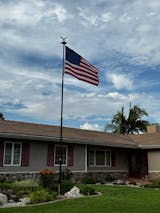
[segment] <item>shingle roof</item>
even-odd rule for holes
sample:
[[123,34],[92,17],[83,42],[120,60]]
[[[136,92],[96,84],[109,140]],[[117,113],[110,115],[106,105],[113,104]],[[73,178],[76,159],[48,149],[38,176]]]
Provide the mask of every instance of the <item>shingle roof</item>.
[[[48,140],[52,141],[56,139],[59,140],[60,134],[60,127],[55,126],[38,124],[13,121],[5,120],[1,120],[0,123],[0,136],[2,137],[13,138],[11,137],[17,138],[21,138],[43,140]],[[68,141],[76,143],[80,143],[91,144],[108,146],[123,147],[132,147],[132,148],[136,147],[136,146],[132,139],[127,136],[128,135],[113,134],[104,132],[85,130],[70,128],[64,127],[63,130],[63,137],[64,141]]]
[[160,149],[160,133],[156,132],[158,133],[150,133],[135,135],[130,135],[130,137],[139,147],[148,148],[157,148],[159,147]]
[[[63,141],[66,142],[98,145],[129,148],[160,148],[160,133],[149,133],[137,135],[126,135],[109,133],[96,131],[85,130],[65,127],[63,127]],[[56,126],[47,125],[31,123],[13,121],[5,120],[0,120],[0,137],[7,138],[15,138],[19,139],[20,138],[24,139],[50,141],[59,141],[60,135],[60,127]]]

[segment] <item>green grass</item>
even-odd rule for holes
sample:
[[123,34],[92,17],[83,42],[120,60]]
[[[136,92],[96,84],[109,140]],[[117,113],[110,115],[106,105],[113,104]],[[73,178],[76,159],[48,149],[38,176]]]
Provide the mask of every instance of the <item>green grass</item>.
[[99,213],[111,212],[126,213],[133,213],[131,212],[139,213],[143,212],[144,213],[160,213],[160,190],[145,188],[136,188],[124,186],[109,186],[97,185],[95,187],[97,191],[101,191],[103,194],[102,196],[92,197],[87,197],[63,201],[41,206],[26,207],[20,208],[0,209],[0,213],[36,213],[34,212],[43,213]]

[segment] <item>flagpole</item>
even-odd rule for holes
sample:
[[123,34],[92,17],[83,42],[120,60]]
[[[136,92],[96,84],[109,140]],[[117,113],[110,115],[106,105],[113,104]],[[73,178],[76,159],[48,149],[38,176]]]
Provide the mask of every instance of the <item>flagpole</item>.
[[61,117],[60,132],[60,152],[59,167],[59,180],[58,191],[58,195],[61,195],[62,193],[62,150],[63,134],[63,96],[64,84],[64,80],[65,64],[65,46],[67,42],[66,41],[66,37],[61,37],[62,41],[61,43],[63,46],[63,64],[62,77],[61,92]]

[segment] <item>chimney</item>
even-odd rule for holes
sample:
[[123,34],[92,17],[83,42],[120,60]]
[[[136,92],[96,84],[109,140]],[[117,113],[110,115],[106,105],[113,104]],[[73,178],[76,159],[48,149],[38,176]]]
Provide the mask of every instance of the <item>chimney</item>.
[[158,124],[154,124],[147,126],[147,133],[155,133],[159,132],[160,134],[160,125]]
[[0,120],[4,120],[4,116],[1,112],[0,115]]

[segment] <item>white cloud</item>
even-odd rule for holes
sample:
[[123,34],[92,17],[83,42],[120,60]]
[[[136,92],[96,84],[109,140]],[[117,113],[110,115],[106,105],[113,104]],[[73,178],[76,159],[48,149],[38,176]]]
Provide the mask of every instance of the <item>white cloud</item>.
[[117,92],[109,92],[107,95],[107,97],[113,99],[111,100],[122,101],[126,101],[126,98],[128,99],[128,97],[126,97],[127,96]]
[[129,75],[123,74],[111,73],[107,73],[107,77],[108,81],[111,81],[116,89],[122,89],[131,90],[133,87],[133,81],[130,77]]
[[[160,33],[159,25],[160,13],[160,4],[158,0],[147,1],[143,0],[127,1],[99,1],[98,3],[94,1],[55,1],[31,0],[26,1],[14,0],[10,1],[1,1],[0,8],[0,27],[1,31],[0,38],[0,72],[1,76],[0,85],[0,99],[1,107],[10,103],[17,105],[21,104],[24,108],[13,109],[8,106],[3,111],[40,119],[59,120],[60,97],[61,87],[61,64],[57,67],[55,55],[62,59],[62,48],[60,36],[64,35],[68,36],[68,46],[70,46],[92,63],[97,64],[101,70],[100,75],[101,82],[99,87],[95,87],[80,81],[70,76],[65,75],[64,100],[64,119],[84,119],[84,126],[93,125],[95,129],[101,126],[96,121],[87,123],[87,119],[94,116],[109,119],[118,110],[123,106],[128,107],[131,100],[133,104],[138,103],[149,111],[153,119],[160,120],[159,107],[159,96],[152,91],[143,92],[144,88],[147,89],[151,84],[147,80],[143,78],[149,69],[146,71],[142,70],[138,72],[137,69],[130,71],[130,66],[134,65],[155,67],[159,65]],[[38,60],[33,66],[32,63],[35,55],[41,55],[42,59],[47,58],[53,59],[53,64],[49,70]],[[110,69],[108,63],[112,63],[113,72],[105,76],[104,71]],[[134,84],[139,77],[137,73],[141,74],[141,81],[138,86]],[[151,82],[158,89],[158,78]],[[108,86],[106,82],[111,82],[113,86]],[[126,91],[124,93],[116,91],[121,89]],[[113,55],[108,59],[109,54]],[[125,64],[129,66],[125,69]],[[135,92],[136,88],[140,90]],[[116,72],[118,68],[120,72]]]
[[[55,19],[59,22],[63,22],[64,21],[68,18],[72,17],[71,15],[67,14],[67,12],[65,8],[60,4],[58,2],[56,3],[52,3],[52,5],[47,5],[47,1],[46,3],[43,1],[42,0],[38,1],[32,0],[33,1],[30,0],[26,1],[17,1],[16,5],[14,1],[9,4],[1,4],[0,11],[0,20],[2,21],[6,21],[12,23],[26,25],[34,25],[41,21],[42,20],[47,18],[50,19]],[[7,10],[7,14],[6,12]]]
[[107,23],[112,21],[113,20],[113,16],[111,12],[106,13],[108,12],[104,13],[101,15],[101,20]]
[[94,15],[89,13],[89,12],[90,11],[86,10],[79,8],[79,12],[80,10],[79,15],[81,18],[82,16],[83,24],[87,26],[88,25],[97,25],[98,23],[98,16],[94,14]]
[[131,16],[130,18],[126,12],[125,15],[124,13],[121,17],[120,15],[119,21],[122,23],[127,23],[131,21]]
[[92,124],[86,123],[82,125],[80,125],[80,129],[91,130],[102,131],[102,127],[97,124]]

